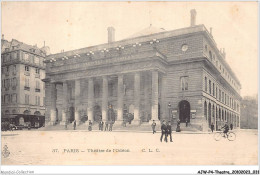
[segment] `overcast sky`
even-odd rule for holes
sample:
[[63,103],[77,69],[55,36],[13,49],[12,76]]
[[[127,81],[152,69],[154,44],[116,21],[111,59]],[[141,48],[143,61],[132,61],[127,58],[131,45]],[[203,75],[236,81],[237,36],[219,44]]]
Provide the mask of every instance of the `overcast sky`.
[[257,2],[154,2],[57,2],[2,2],[2,32],[7,40],[16,39],[25,43],[42,47],[44,42],[50,47],[52,53],[56,53],[64,49],[65,51],[82,48],[107,42],[107,26],[113,26],[116,30],[116,40],[123,39],[147,27],[151,24],[155,27],[171,30],[190,26],[190,10],[194,8],[197,12],[197,17],[196,24],[203,24],[208,28],[213,27],[213,35],[218,47],[226,49],[226,59],[229,64],[239,79],[242,85],[241,96],[254,95],[258,92],[258,47],[257,42],[258,36],[257,13]]

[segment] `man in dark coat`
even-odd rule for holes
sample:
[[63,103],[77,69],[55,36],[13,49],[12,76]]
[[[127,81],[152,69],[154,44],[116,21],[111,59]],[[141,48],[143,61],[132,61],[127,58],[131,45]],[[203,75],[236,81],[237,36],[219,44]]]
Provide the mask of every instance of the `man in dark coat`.
[[99,130],[103,131],[103,127],[104,123],[102,120],[99,122]]
[[164,120],[163,121],[161,127],[161,136],[160,140],[162,143],[163,136],[166,138],[164,139],[166,143],[167,141],[167,127]]
[[170,136],[170,142],[174,142],[172,140],[172,130],[171,121],[168,121],[167,128],[167,130],[166,141],[169,134]]
[[105,131],[108,131],[108,124],[109,124],[107,120],[105,123]]
[[104,123],[101,119],[101,131],[103,131],[104,127]]
[[230,130],[233,130],[233,124],[231,122],[230,126]]
[[212,121],[211,126],[211,130],[213,133],[214,129],[214,125]]
[[74,130],[76,130],[76,120],[74,120]]
[[152,126],[153,134],[157,131],[155,131],[156,124],[154,119],[153,122],[151,126]]
[[113,121],[110,121],[109,124],[109,131],[112,131],[113,123]]
[[186,118],[185,123],[186,123],[186,127],[188,127],[188,118]]
[[89,120],[89,125],[88,130],[91,131],[92,131],[92,124],[93,124],[91,120]]

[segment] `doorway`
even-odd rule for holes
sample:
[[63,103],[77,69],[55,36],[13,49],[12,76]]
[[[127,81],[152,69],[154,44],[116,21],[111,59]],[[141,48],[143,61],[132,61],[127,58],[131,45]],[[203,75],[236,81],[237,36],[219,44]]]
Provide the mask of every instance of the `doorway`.
[[179,103],[179,119],[181,123],[185,123],[186,121],[187,118],[189,124],[190,120],[190,103],[188,101],[184,100],[180,102]]

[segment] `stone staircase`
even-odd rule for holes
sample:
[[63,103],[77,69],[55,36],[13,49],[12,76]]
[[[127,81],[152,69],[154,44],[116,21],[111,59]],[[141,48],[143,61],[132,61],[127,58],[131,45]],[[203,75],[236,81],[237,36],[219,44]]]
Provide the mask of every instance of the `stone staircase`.
[[[139,126],[137,125],[127,123],[125,128],[123,125],[115,124],[113,125],[113,129],[111,130],[122,131],[137,131],[137,132],[141,131],[148,132],[152,132],[152,128],[150,123],[143,123],[140,125]],[[51,126],[47,126],[37,129],[40,130],[44,131],[61,130],[74,130],[73,123],[71,123],[67,125],[67,129],[65,129],[65,126],[59,124]],[[181,131],[196,132],[200,132],[200,126],[197,126],[189,124],[187,128],[185,123],[181,123]],[[88,131],[88,124],[82,123],[76,127],[76,130],[84,130]],[[94,123],[92,126],[92,130],[94,131],[98,131],[99,130],[99,126],[98,123]],[[161,125],[157,123],[156,127],[156,131],[161,131]],[[173,125],[172,126],[172,131],[175,132],[176,130],[177,125],[175,124]],[[105,129],[105,125],[104,123],[104,128],[102,129]]]

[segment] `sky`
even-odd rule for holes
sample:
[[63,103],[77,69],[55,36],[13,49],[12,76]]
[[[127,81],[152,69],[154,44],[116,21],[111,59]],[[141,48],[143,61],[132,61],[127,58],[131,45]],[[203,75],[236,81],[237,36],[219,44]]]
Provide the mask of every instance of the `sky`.
[[213,36],[218,48],[225,48],[226,54],[226,60],[229,64],[240,81],[242,86],[241,92],[241,96],[250,96],[258,93],[258,37],[257,2],[2,2],[1,16],[2,18],[1,32],[7,40],[15,39],[31,45],[37,44],[38,47],[42,47],[45,41],[46,45],[50,47],[51,53],[57,53],[64,49],[65,51],[82,48],[107,42],[107,27],[112,26],[116,29],[115,34],[116,40],[120,40],[128,37],[137,32],[142,30],[152,24],[154,27],[163,28],[168,31],[190,26],[190,9],[196,9],[197,13],[196,24],[204,24],[208,30],[211,26],[213,29]]

